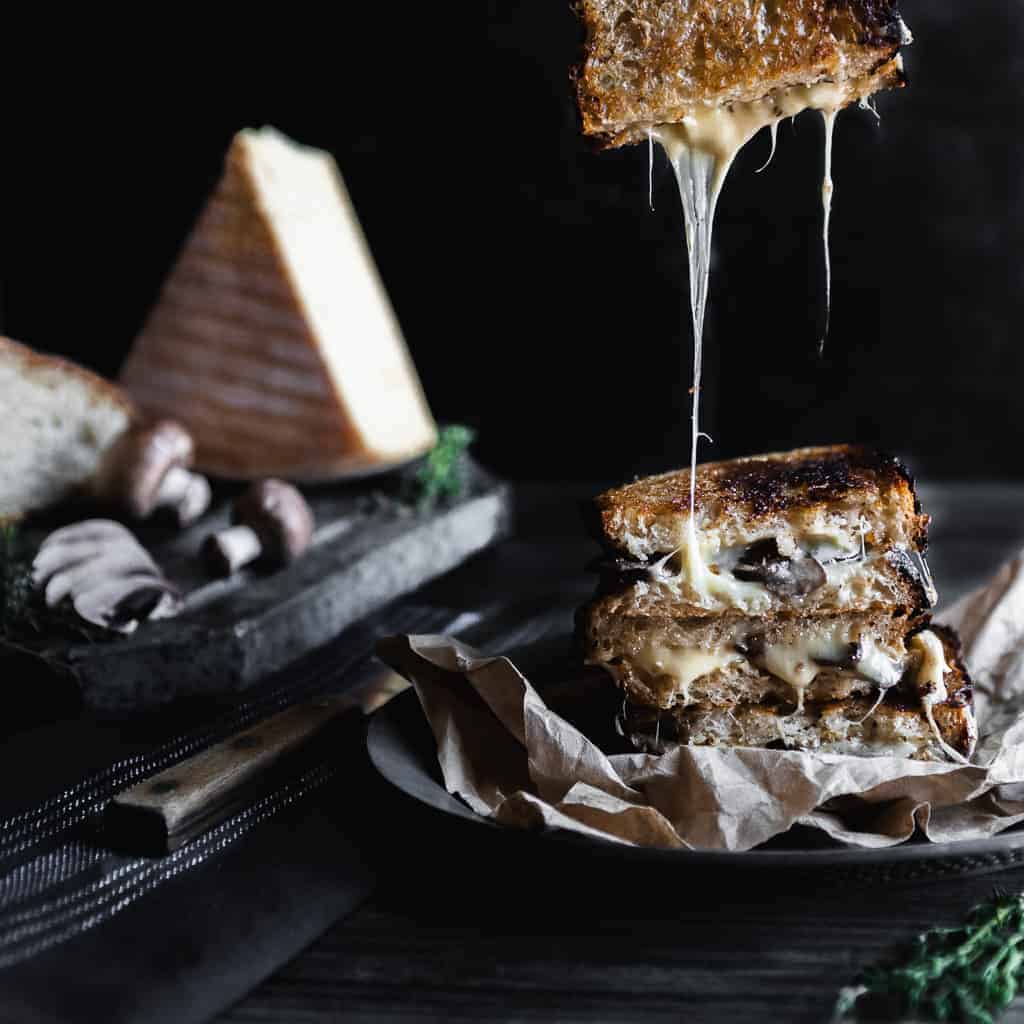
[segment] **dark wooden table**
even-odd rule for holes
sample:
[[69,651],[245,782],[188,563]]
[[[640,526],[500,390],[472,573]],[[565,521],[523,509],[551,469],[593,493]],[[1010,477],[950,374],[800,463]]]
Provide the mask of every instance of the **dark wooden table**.
[[[378,852],[383,869],[381,884],[371,899],[218,1019],[223,1023],[440,1020],[760,1021],[827,1021],[838,988],[852,979],[859,967],[932,925],[956,922],[996,886],[1024,890],[1024,871],[914,885],[850,885],[808,875],[730,877],[693,872],[681,855],[677,867],[640,876],[623,862],[563,851],[535,836],[498,834],[446,820],[414,805],[381,785],[382,814]],[[589,585],[579,570],[591,550],[579,537],[568,489],[535,485],[522,489],[520,535],[435,585],[431,596],[471,606],[498,591],[527,601],[570,600]],[[924,505],[934,514],[932,567],[944,602],[985,579],[1008,556],[1024,546],[1024,486],[955,484],[922,487]],[[1024,1004],[1005,1019],[1024,1021]]]

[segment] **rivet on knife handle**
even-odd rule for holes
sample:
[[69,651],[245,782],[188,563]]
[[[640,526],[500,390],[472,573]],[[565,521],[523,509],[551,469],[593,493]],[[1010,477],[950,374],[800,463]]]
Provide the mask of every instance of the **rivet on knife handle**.
[[319,698],[290,708],[134,786],[115,797],[107,811],[106,825],[110,844],[150,853],[169,852],[242,808],[253,791],[289,755],[296,752],[353,705],[351,693]]

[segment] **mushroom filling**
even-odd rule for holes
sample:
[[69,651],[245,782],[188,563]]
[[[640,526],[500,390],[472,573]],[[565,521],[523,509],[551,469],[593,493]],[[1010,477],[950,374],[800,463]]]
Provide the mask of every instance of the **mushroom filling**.
[[[745,663],[787,684],[792,690],[794,704],[801,707],[807,690],[822,671],[840,671],[866,680],[885,692],[903,680],[908,661],[906,652],[896,652],[869,636],[858,636],[856,626],[837,624],[809,631],[798,639],[769,642],[759,635],[742,636],[713,648],[679,647],[652,640],[624,659],[637,673],[662,707],[691,703],[691,689],[698,680],[719,671],[742,668]],[[617,667],[612,663],[608,668],[617,675]]]
[[821,563],[811,555],[798,550],[792,557],[784,557],[779,551],[777,542],[773,537],[750,545],[732,569],[733,576],[742,581],[760,583],[778,597],[804,597],[823,587],[827,581],[827,576]]
[[[784,599],[804,598],[825,587],[830,578],[829,567],[858,565],[868,559],[868,550],[861,537],[843,538],[844,543],[833,537],[822,538],[806,537],[799,547],[788,541],[789,553],[784,554],[777,539],[769,537],[738,547],[725,549],[709,557],[711,574],[723,580],[731,578],[742,584],[756,584],[774,596]],[[649,560],[636,560],[620,557],[607,557],[596,562],[590,567],[618,585],[629,585],[647,578],[664,582],[677,579],[683,571],[679,551],[651,556]]]

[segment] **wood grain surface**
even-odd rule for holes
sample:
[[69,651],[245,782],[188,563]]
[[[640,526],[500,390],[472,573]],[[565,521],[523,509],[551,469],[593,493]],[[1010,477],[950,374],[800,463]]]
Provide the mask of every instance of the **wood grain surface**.
[[[898,889],[818,891],[812,882],[751,890],[722,879],[709,882],[680,873],[676,900],[650,893],[631,908],[607,895],[611,883],[572,902],[545,908],[532,896],[480,892],[469,873],[457,898],[428,886],[414,894],[394,887],[334,928],[221,1019],[222,1024],[267,1024],[277,1022],[448,1020],[658,1022],[826,1022],[839,987],[850,982],[859,968],[936,924],[954,924],[971,906],[990,895],[995,879],[978,878]],[[999,876],[1001,886],[1024,889],[1024,870]],[[1024,1021],[1024,1008],[1015,1008],[1005,1021]]]

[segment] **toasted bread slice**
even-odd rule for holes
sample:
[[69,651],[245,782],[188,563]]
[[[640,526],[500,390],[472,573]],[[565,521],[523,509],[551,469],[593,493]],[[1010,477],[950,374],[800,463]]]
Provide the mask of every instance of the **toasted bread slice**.
[[583,64],[576,71],[577,95],[584,133],[611,147],[644,140],[651,127],[680,122],[699,105],[715,107],[761,100],[773,93],[827,81],[841,85],[840,106],[904,82],[898,50],[911,39],[892,0],[765,0],[755,3],[738,0],[581,0],[575,5],[586,30]]
[[910,475],[897,459],[866,448],[847,445],[802,449],[698,466],[695,497],[696,539],[690,532],[690,471],[682,470],[643,479],[597,496],[590,510],[592,530],[608,556],[597,565],[602,573],[601,593],[612,595],[611,606],[620,613],[686,618],[720,614],[733,610],[759,615],[865,610],[880,605],[917,606],[930,603],[934,595],[923,558],[927,545],[928,517],[922,513]]
[[[884,537],[923,550],[926,544],[928,517],[921,514],[911,475],[897,458],[874,449],[855,445],[836,445],[797,449],[698,465],[695,500],[698,530],[725,530],[729,545],[761,539],[764,524],[792,521],[803,529],[837,526],[829,517],[852,513],[868,519],[872,531],[880,531]],[[600,540],[610,549],[638,558],[667,553],[680,545],[689,515],[690,472],[688,468],[640,479],[601,494],[594,501]]]
[[0,337],[0,407],[3,411],[3,425],[0,431],[0,522],[12,521],[57,504],[91,480],[105,455],[137,417],[135,406],[126,393],[106,379],[62,358],[44,355],[11,340]]
[[942,642],[948,670],[945,675],[946,699],[933,706],[934,729],[919,698],[902,687],[893,687],[878,706],[870,696],[860,694],[809,702],[795,709],[790,704],[769,699],[761,702],[745,701],[727,707],[710,703],[679,705],[663,710],[627,699],[621,711],[621,730],[638,749],[660,754],[678,745],[770,747],[863,755],[892,755],[927,760],[946,760],[949,756],[942,744],[961,756],[970,757],[978,734],[973,714],[971,682],[959,654],[959,644],[952,631],[935,629]]

